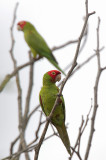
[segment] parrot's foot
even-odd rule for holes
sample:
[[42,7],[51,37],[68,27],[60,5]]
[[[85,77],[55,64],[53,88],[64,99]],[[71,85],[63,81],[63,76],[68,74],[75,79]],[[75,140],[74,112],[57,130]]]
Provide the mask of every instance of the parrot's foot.
[[51,120],[49,115],[48,117],[47,115],[46,120],[50,122]]
[[38,55],[32,58],[35,60],[38,60],[42,58],[43,57]]
[[71,160],[71,156],[70,155],[69,160]]
[[33,57],[33,60],[37,60],[38,58],[37,57]]
[[70,152],[70,155],[69,160],[73,159],[72,158],[72,154]]
[[59,97],[63,96],[64,95],[57,93],[59,94],[55,94]]

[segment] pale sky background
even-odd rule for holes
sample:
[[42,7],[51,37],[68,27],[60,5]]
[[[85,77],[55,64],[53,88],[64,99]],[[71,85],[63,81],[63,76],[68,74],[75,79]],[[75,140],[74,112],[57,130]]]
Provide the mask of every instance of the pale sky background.
[[[17,60],[18,66],[28,61],[28,55],[27,53],[29,49],[27,45],[24,40],[22,32],[18,32],[16,25],[18,21],[22,20],[26,20],[31,22],[35,25],[37,29],[45,39],[50,47],[51,48],[56,45],[57,46],[71,40],[78,38],[83,24],[83,17],[85,14],[85,0],[20,0],[17,12],[17,17],[14,29],[14,36],[15,40],[14,53],[15,57]],[[74,146],[78,131],[81,121],[81,117],[83,114],[85,119],[91,105],[91,98],[93,98],[93,90],[97,69],[97,62],[95,57],[86,66],[73,76],[73,78],[68,81],[63,91],[66,107],[66,123],[69,123],[68,132],[72,146]],[[12,78],[9,84],[0,95],[0,158],[2,158],[9,155],[9,150],[10,144],[15,138],[18,134],[18,122],[17,99],[17,90],[15,84],[15,80],[16,79]],[[0,80],[1,82],[5,75],[13,71],[13,67],[9,53],[11,45],[10,28],[12,21],[14,8],[17,1],[15,0],[0,0],[0,39],[1,43],[0,48]],[[95,131],[90,153],[89,160],[106,160],[106,91],[106,71],[104,71],[101,77],[99,87],[99,100],[98,98],[99,106],[98,111],[96,119]],[[100,32],[100,47],[106,46],[106,9],[105,0],[89,0],[89,12],[96,11],[96,14],[90,17],[89,22],[89,33],[87,43],[83,51],[78,59],[78,63],[82,62],[88,57],[94,53],[94,49],[96,49],[96,37],[97,19],[99,15],[101,19]],[[40,152],[39,156],[39,160],[45,159],[47,160],[51,159],[52,160],[56,159],[61,160],[68,160],[68,155],[66,150],[59,138],[54,137],[43,143]],[[39,102],[38,96],[40,89],[42,85],[42,78],[44,73],[51,69],[55,69],[45,58],[35,64],[35,72],[33,92],[31,100],[30,109],[31,111]],[[58,61],[61,68],[64,68],[67,64],[71,62],[75,53],[76,44],[65,47],[64,49],[58,50],[53,53]],[[26,135],[27,143],[28,143],[33,139],[39,115],[39,113],[32,117],[30,124],[27,129]],[[24,107],[28,81],[28,67],[20,72],[21,81],[23,92],[23,107]],[[82,158],[85,152],[87,140],[89,132],[89,124],[82,138],[81,152]],[[101,59],[102,66],[106,66],[106,52],[105,48],[102,52]],[[33,160],[34,152],[30,153],[31,160]],[[46,135],[47,137],[51,132],[50,127]],[[73,159],[77,160],[78,159],[75,155]]]

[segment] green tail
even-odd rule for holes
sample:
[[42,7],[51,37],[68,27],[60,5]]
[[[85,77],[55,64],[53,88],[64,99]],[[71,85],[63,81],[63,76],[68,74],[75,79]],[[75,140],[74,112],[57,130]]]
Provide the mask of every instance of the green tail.
[[71,157],[70,143],[70,142],[66,128],[64,122],[63,125],[61,127],[56,125],[55,126],[63,143]]
[[59,70],[66,76],[66,74],[64,72],[58,65],[55,61],[47,59]]

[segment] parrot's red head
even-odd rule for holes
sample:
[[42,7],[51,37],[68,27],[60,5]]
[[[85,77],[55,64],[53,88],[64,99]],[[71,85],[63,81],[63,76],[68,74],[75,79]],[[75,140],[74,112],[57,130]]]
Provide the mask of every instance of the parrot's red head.
[[52,70],[47,72],[50,77],[51,77],[54,82],[56,82],[61,80],[61,72],[57,70]]
[[26,25],[26,21],[21,21],[17,23],[17,29],[19,30],[23,30],[24,26]]

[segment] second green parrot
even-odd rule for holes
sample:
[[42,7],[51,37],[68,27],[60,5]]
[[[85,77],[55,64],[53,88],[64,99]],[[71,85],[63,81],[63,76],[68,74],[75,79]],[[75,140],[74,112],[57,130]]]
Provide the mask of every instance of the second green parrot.
[[37,53],[38,54],[42,57],[46,57],[53,65],[65,75],[65,74],[62,69],[58,66],[58,63],[52,53],[46,42],[43,38],[38,32],[35,28],[30,22],[24,21],[20,21],[19,23],[18,21],[17,28],[17,29],[24,32],[24,37],[26,42],[30,48],[34,58],[36,58]]
[[[58,81],[60,81],[61,77],[61,72],[56,70],[52,70],[44,74],[43,79],[43,87],[42,87],[39,95],[39,99],[42,109],[46,116],[50,116],[49,115],[53,107],[58,93],[59,93],[59,88],[54,84]],[[71,157],[70,143],[67,131],[65,125],[65,105],[63,96],[61,96],[59,100],[58,106],[56,108],[51,119],[51,123],[55,126],[58,132],[61,139],[69,154]]]

